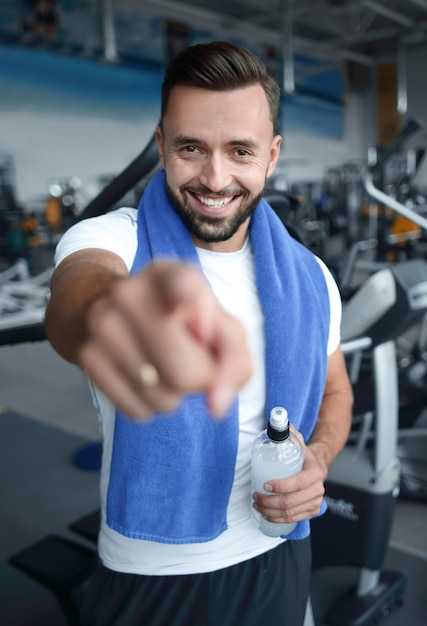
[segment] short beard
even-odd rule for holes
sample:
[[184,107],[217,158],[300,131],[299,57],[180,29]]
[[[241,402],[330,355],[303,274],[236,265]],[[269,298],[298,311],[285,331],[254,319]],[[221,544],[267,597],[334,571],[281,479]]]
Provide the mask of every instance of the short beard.
[[206,243],[216,243],[229,240],[238,230],[243,223],[253,214],[263,195],[264,190],[252,198],[248,204],[240,208],[236,213],[229,217],[217,217],[201,215],[193,211],[191,207],[183,204],[174,193],[166,182],[166,188],[167,194],[172,204],[191,234],[197,239]]

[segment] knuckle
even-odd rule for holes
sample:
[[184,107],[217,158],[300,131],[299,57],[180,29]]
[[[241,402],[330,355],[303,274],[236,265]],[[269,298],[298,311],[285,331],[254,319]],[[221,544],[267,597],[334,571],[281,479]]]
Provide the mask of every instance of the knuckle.
[[290,497],[282,496],[280,502],[281,506],[280,508],[281,512],[284,517],[289,516],[289,511],[291,510],[292,506],[291,498]]
[[296,491],[300,492],[304,490],[302,489],[305,489],[306,485],[304,477],[302,474],[297,474],[299,475],[295,476],[296,487]]
[[145,390],[141,390],[140,385],[137,389],[138,395],[146,409],[147,414],[159,413],[161,418],[164,414],[165,419],[166,418],[173,414],[180,404],[181,398],[178,394],[161,391]]
[[294,520],[293,519],[292,515],[289,510],[286,509],[286,508],[281,510],[281,515],[283,518],[285,523],[289,523]]
[[156,409],[164,413],[171,413],[179,406],[180,402],[180,396],[176,395],[162,395],[156,403]]
[[311,517],[316,516],[320,513],[321,507],[321,501],[313,505],[310,515]]

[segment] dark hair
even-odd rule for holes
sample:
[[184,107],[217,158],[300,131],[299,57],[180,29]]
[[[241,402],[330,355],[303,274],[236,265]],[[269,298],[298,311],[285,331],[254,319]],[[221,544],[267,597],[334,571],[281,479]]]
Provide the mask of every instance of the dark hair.
[[161,121],[167,112],[170,95],[173,88],[178,85],[197,87],[214,91],[228,91],[258,84],[262,86],[266,94],[273,126],[276,127],[280,100],[280,89],[276,81],[267,74],[266,67],[259,58],[249,51],[241,47],[228,42],[217,41],[194,45],[183,50],[171,61],[166,70],[162,86]]

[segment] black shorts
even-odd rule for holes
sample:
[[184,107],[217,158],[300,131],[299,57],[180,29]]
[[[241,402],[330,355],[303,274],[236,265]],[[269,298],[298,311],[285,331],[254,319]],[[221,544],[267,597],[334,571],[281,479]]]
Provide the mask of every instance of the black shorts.
[[86,591],[82,613],[82,626],[303,626],[309,591],[311,564],[310,538],[298,541],[287,541],[271,551],[236,565],[209,573],[172,576],[150,576],[118,573],[99,565]]

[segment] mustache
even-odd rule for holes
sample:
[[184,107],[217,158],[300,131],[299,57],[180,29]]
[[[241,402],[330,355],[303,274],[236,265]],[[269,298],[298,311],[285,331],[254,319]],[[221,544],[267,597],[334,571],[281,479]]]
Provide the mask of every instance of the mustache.
[[200,184],[198,185],[186,185],[182,187],[181,191],[186,191],[198,195],[213,195],[216,197],[225,197],[241,195],[247,195],[247,190],[241,187],[225,188],[219,191],[214,191],[206,186]]

